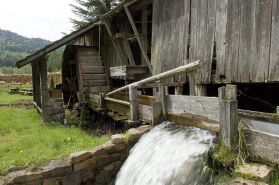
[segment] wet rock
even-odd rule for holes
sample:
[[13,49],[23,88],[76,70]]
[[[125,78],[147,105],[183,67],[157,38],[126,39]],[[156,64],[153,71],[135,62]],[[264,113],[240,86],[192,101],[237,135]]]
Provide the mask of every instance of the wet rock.
[[59,176],[64,176],[72,172],[72,167],[69,163],[68,160],[70,159],[57,159],[59,160],[54,160],[50,161],[48,165],[43,167],[42,168],[43,172],[43,176],[46,178],[58,177]]
[[270,174],[272,170],[272,169],[266,166],[267,165],[250,164],[245,164],[247,165],[242,165],[238,167],[235,171],[236,173],[241,175],[245,177],[246,176],[253,176],[259,180],[260,181],[264,182],[269,183],[270,179]]
[[72,164],[77,163],[86,159],[87,159],[92,155],[91,152],[85,151],[80,151],[82,152],[78,152],[70,154],[70,159]]
[[259,182],[247,180],[242,178],[234,178],[236,179],[232,179],[228,181],[220,183],[217,184],[219,185],[267,185],[267,184],[263,182]]
[[72,173],[66,177],[66,178],[63,183],[63,185],[80,185],[81,183],[81,175],[80,171],[79,171]]
[[111,139],[110,141],[114,144],[124,144],[124,140],[125,136],[121,134],[115,134],[117,135],[113,135],[112,134]]

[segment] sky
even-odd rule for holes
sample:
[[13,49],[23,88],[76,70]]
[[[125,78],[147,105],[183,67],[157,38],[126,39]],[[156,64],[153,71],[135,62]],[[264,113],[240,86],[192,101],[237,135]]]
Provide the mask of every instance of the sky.
[[58,40],[64,36],[61,32],[69,34],[73,28],[72,24],[68,18],[72,18],[79,19],[71,12],[71,8],[69,4],[73,4],[77,5],[74,0],[0,0],[0,28],[4,30],[9,30],[23,36],[30,38],[40,38],[52,41]]

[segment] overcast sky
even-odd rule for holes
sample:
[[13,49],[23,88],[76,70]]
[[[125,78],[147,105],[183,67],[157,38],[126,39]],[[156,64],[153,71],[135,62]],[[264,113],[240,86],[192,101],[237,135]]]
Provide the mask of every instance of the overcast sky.
[[64,36],[60,32],[70,33],[73,28],[70,22],[69,18],[76,18],[75,15],[71,12],[71,8],[68,4],[75,4],[75,0],[0,0],[0,28],[5,30],[9,30],[23,36],[30,38],[41,38],[52,41],[55,41]]

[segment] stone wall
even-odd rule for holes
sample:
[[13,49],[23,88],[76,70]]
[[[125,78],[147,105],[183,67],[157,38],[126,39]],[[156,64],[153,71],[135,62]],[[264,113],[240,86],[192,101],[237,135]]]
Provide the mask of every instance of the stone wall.
[[57,185],[61,184],[66,185],[73,185],[88,184],[103,185],[113,183],[117,174],[127,157],[132,146],[139,140],[142,135],[150,130],[151,126],[143,126],[136,129],[134,128],[128,130],[129,140],[128,144],[124,142],[125,136],[121,134],[112,135],[110,140],[102,145],[94,148],[92,151],[85,151],[73,153],[67,158],[50,161],[48,165],[42,167],[36,171],[28,171],[24,169],[8,173],[5,177],[0,177],[0,185],[4,184],[10,184],[25,185],[29,184],[44,185]]
[[263,158],[265,158],[273,162],[279,163],[279,137],[278,135],[270,134],[268,133],[255,130],[250,130],[252,129],[245,128],[244,131],[246,138],[248,148],[255,154]]
[[[0,76],[0,81],[4,81],[6,83],[17,83],[28,84],[32,84],[32,75],[30,74],[6,74],[2,76]],[[57,84],[61,84],[61,73],[48,73],[48,83],[50,83],[51,75],[52,74],[54,79],[54,83]]]

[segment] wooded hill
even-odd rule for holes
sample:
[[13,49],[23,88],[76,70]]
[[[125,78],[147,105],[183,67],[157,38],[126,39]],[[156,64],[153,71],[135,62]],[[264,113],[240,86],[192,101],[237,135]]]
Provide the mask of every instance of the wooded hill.
[[14,67],[15,63],[19,60],[27,56],[28,55],[33,53],[47,45],[51,43],[51,41],[46,40],[39,38],[27,38],[16,33],[6,30],[4,30],[0,29],[0,67],[6,66],[9,67],[9,66]]

